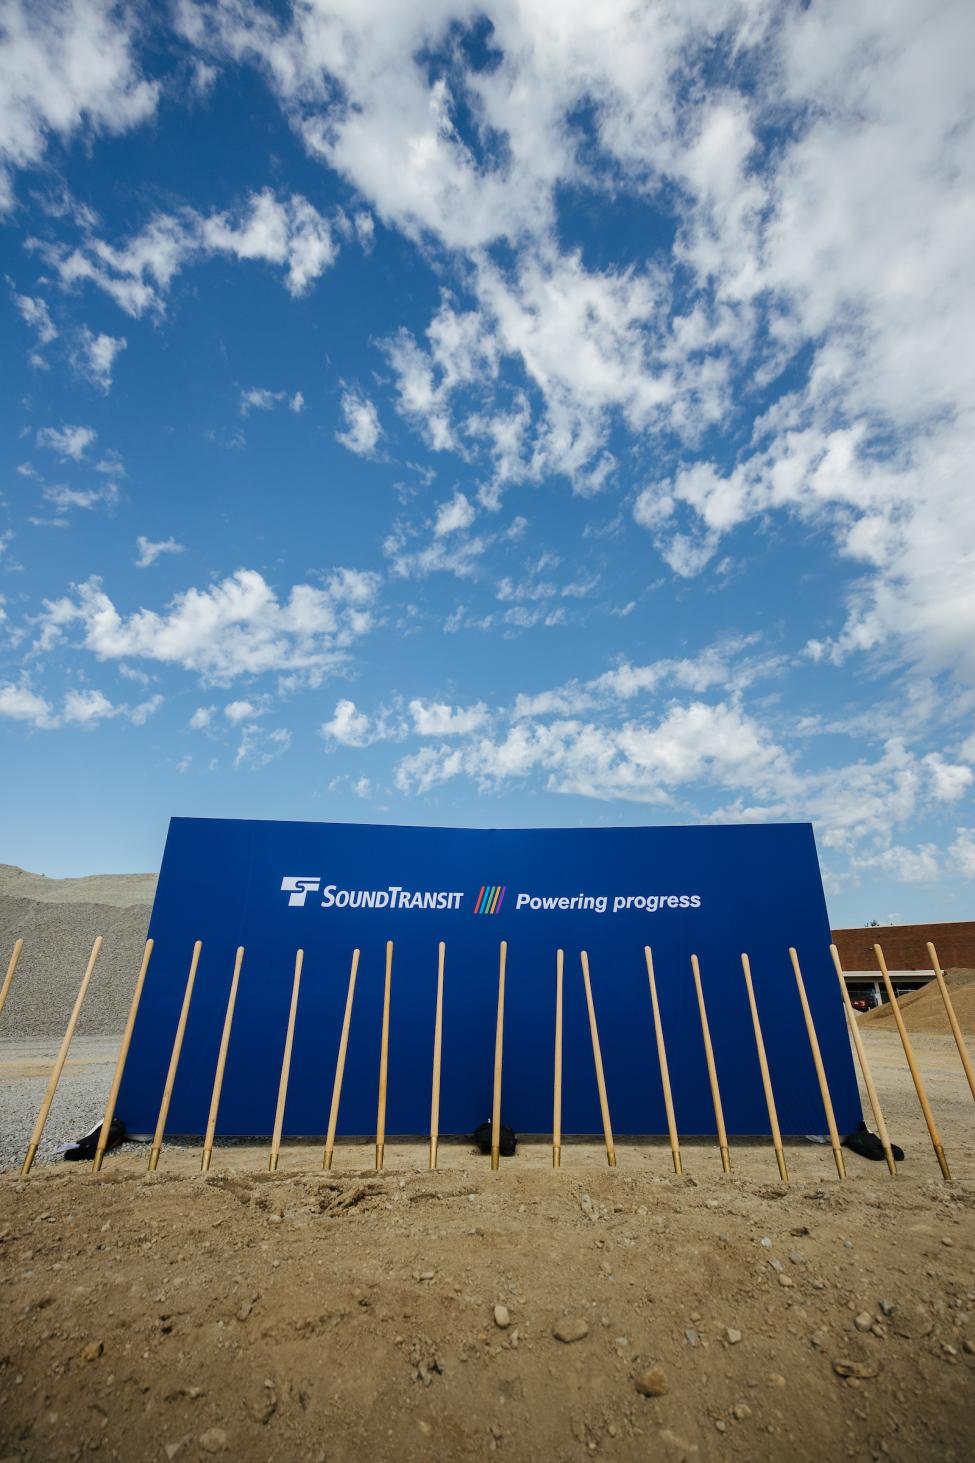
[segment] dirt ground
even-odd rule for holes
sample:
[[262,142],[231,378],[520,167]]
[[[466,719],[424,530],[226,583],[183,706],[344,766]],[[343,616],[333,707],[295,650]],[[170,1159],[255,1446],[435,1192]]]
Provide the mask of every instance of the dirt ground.
[[[892,1136],[908,1150],[898,1175],[848,1154],[849,1180],[839,1183],[828,1147],[787,1142],[791,1184],[780,1184],[767,1142],[733,1143],[734,1173],[723,1177],[713,1142],[685,1145],[685,1178],[674,1176],[665,1143],[621,1140],[616,1171],[593,1142],[568,1144],[557,1172],[545,1142],[524,1143],[497,1175],[464,1143],[444,1143],[436,1174],[419,1144],[389,1143],[384,1173],[372,1173],[370,1147],[342,1144],[332,1173],[321,1172],[319,1149],[287,1147],[278,1175],[266,1174],[266,1149],[218,1147],[210,1176],[200,1175],[198,1149],[169,1145],[156,1176],[146,1177],[143,1151],[110,1156],[102,1175],[56,1163],[0,1178],[0,1460],[124,1459],[369,1460],[474,1459],[495,1451],[512,1459],[866,1459],[967,1460],[975,1417],[975,1109],[950,1038],[918,1034],[916,1046],[954,1176],[941,1181],[895,1035],[865,1031]],[[28,1078],[0,1069],[3,1086]]]

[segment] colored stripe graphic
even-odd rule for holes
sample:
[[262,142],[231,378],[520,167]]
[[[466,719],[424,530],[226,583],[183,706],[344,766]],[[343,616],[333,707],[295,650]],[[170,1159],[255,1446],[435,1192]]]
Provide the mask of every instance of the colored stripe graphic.
[[474,910],[474,914],[495,914],[499,912],[506,892],[506,886],[482,886],[476,901]]

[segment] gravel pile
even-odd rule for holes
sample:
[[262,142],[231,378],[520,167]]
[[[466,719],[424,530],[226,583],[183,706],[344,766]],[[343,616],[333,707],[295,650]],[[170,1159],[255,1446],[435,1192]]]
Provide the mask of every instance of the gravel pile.
[[77,1028],[78,1035],[116,1035],[123,1030],[143,950],[156,879],[151,875],[98,876],[88,879],[55,880],[33,875],[9,865],[0,865],[0,979],[5,970],[15,939],[24,937],[24,948],[0,1023],[0,1038],[62,1036],[95,938],[100,933],[105,939]]

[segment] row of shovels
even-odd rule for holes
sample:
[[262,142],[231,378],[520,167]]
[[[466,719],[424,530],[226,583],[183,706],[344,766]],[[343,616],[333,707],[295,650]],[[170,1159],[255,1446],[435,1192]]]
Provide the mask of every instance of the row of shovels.
[[[103,941],[96,937],[20,1171],[30,1173]],[[149,1172],[158,1166],[202,948],[199,940],[194,945],[148,1163]],[[874,952],[942,1177],[950,1179],[947,1159],[880,945],[874,944]],[[151,938],[146,943],[92,1163],[96,1173],[102,1165],[153,946]],[[778,1172],[783,1183],[789,1180],[748,954],[740,955]],[[845,1164],[821,1053],[796,949],[789,951],[839,1177],[845,1178]],[[873,1077],[855,1018],[837,948],[830,945],[851,1035],[890,1174],[896,1172],[896,1163]],[[210,1168],[224,1075],[244,951],[238,947],[220,1042],[201,1160],[203,1172]],[[730,1172],[730,1154],[698,957],[691,954],[690,962],[699,1013],[722,1169]],[[644,949],[658,1059],[673,1163],[678,1175],[683,1169],[651,948]],[[393,942],[386,943],[375,1154],[377,1172],[384,1164]],[[360,951],[353,953],[337,1056],[322,1166],[331,1169]],[[297,950],[269,1162],[270,1172],[278,1167],[304,952]],[[500,1160],[502,1065],[507,942],[500,943],[492,1115],[491,1168],[497,1171]],[[439,942],[434,1032],[429,1167],[437,1168],[438,1153],[445,942]],[[584,950],[580,956],[608,1164],[617,1166],[587,954]],[[557,1168],[561,1161],[562,1046],[564,951],[556,953],[555,1047],[552,1157]],[[929,941],[927,950],[971,1092],[975,1099],[975,1077],[935,948]],[[0,992],[1,1014],[25,943],[17,939]]]

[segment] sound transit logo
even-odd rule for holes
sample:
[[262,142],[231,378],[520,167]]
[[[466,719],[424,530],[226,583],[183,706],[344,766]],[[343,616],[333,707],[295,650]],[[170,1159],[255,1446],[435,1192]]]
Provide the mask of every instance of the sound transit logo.
[[499,913],[506,893],[506,886],[482,886],[475,905],[474,914],[487,914],[491,915]]

